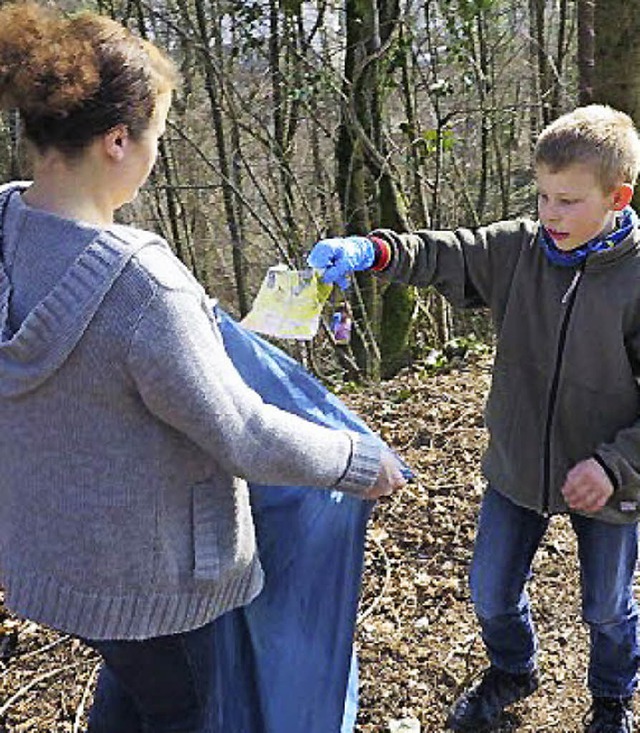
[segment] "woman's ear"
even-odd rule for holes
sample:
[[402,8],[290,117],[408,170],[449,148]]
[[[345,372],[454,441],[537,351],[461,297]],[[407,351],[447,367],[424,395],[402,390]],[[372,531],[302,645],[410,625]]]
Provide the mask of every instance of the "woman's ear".
[[124,125],[118,125],[106,132],[103,138],[103,143],[105,151],[110,158],[116,162],[121,161],[126,151],[127,146],[130,140],[128,128]]
[[634,187],[626,183],[619,186],[614,189],[613,196],[613,208],[615,211],[619,211],[625,208],[632,200],[634,192]]

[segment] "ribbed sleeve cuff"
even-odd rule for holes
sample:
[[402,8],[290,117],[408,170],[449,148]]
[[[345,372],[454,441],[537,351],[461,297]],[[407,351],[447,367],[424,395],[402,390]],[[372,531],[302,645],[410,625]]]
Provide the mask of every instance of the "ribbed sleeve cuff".
[[361,496],[375,483],[380,469],[381,453],[382,448],[378,440],[371,436],[350,432],[349,435],[352,441],[352,453],[349,465],[345,473],[335,486],[337,490]]
[[390,244],[380,237],[373,235],[368,235],[369,240],[374,244],[375,252],[374,261],[370,269],[375,272],[383,272],[390,265],[392,258],[392,252]]
[[619,487],[619,482],[614,472],[601,456],[597,453],[593,453],[592,457],[601,467],[604,471],[612,484],[615,492]]

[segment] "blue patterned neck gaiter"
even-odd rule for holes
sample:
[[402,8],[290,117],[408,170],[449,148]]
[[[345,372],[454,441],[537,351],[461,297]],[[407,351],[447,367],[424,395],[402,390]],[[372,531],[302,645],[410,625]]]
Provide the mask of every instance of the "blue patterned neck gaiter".
[[540,242],[546,256],[551,263],[560,266],[571,267],[579,265],[592,253],[610,249],[626,238],[631,231],[638,225],[638,216],[631,206],[627,206],[617,216],[616,229],[603,238],[597,237],[570,251],[564,251],[559,249],[545,228],[541,224]]

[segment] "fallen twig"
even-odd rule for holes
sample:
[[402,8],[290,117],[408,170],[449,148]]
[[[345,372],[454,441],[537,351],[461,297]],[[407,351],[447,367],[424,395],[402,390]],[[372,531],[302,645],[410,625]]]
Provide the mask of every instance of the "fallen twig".
[[389,558],[381,542],[374,537],[370,537],[371,541],[376,545],[382,555],[384,563],[385,573],[381,591],[374,599],[371,603],[357,618],[356,625],[360,624],[371,615],[377,606],[379,605],[386,594],[389,584],[391,576],[391,568]]
[[57,668],[35,678],[22,687],[3,704],[0,708],[0,719],[5,716],[8,711],[13,705],[33,688],[41,682],[54,677],[61,673],[87,663],[83,661]]
[[90,694],[91,688],[101,666],[101,661],[99,661],[94,667],[84,688],[81,699],[76,711],[73,728],[73,733],[79,733],[81,723],[84,713],[86,702]]
[[[17,654],[13,656],[13,659],[23,661],[38,655],[64,643],[72,638],[70,635],[65,635],[39,648],[24,654]],[[12,671],[10,667],[0,674],[0,679],[1,679]]]

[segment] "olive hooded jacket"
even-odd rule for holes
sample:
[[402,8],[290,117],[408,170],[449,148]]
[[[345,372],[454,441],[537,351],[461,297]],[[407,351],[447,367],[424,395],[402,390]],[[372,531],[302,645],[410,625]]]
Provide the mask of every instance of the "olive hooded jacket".
[[475,230],[419,231],[405,235],[381,229],[371,233],[392,245],[392,260],[383,277],[399,282],[434,287],[456,307],[488,306],[496,332],[496,354],[485,418],[490,440],[483,461],[483,472],[491,486],[518,504],[546,515],[568,511],[561,490],[568,471],[579,461],[595,456],[617,487],[607,506],[593,516],[614,523],[634,522],[640,517],[640,297],[640,231],[636,229],[613,249],[591,254],[580,267],[562,267],[549,262],[539,242],[539,224],[525,219],[498,223]]

